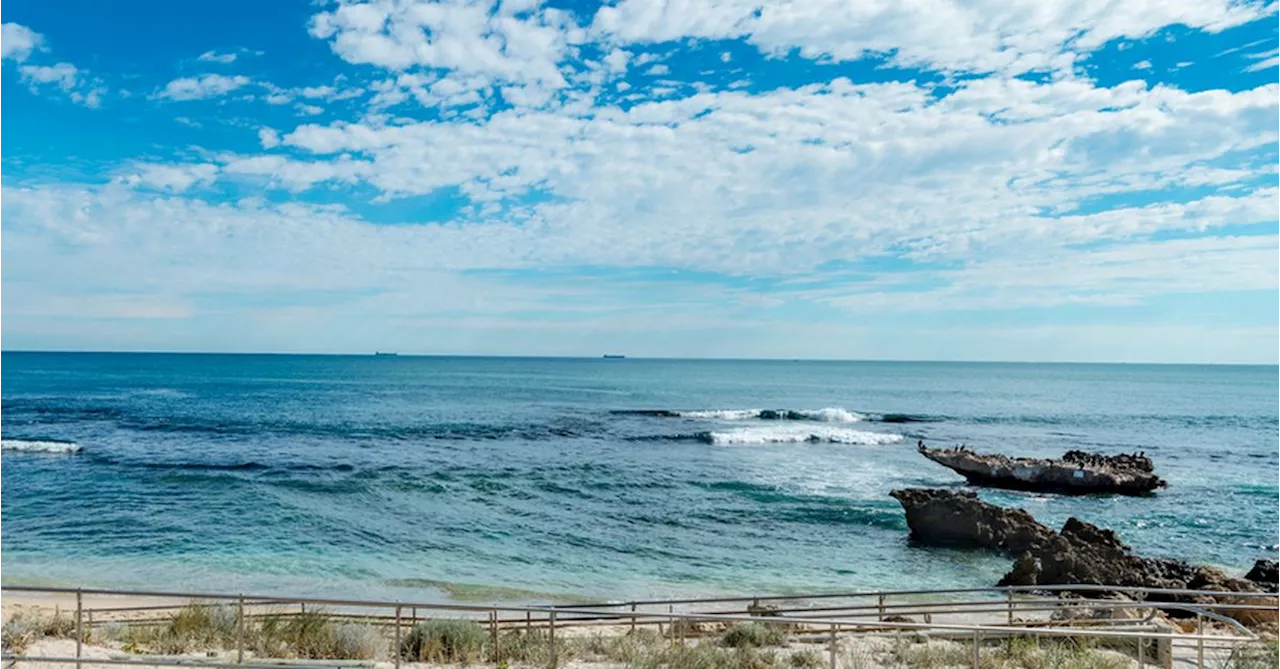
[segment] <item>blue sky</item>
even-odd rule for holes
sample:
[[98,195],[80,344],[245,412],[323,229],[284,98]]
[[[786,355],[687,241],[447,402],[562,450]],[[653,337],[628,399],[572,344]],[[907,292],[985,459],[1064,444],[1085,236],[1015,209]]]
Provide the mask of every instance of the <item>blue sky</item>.
[[4,348],[569,355],[621,352],[641,356],[1276,363],[1279,345],[1277,3],[1139,0],[1115,6],[1090,0],[893,1],[515,2],[11,2],[2,13],[2,339]]

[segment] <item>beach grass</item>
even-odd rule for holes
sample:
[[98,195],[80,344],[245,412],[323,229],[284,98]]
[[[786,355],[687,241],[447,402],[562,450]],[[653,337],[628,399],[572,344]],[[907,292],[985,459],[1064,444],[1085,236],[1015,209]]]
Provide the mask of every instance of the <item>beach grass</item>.
[[[408,628],[397,647],[389,642],[390,628],[317,609],[300,612],[261,612],[242,622],[235,607],[192,602],[160,620],[114,622],[94,628],[94,642],[112,641],[127,651],[142,654],[177,654],[235,650],[243,622],[245,650],[260,658],[366,661],[389,661],[397,655],[402,661],[454,666],[491,664],[501,667],[546,667],[557,661],[562,666],[605,666],[629,669],[814,669],[830,666],[826,641],[807,641],[790,625],[759,622],[740,623],[690,639],[652,629],[558,634],[554,641],[546,629],[510,629],[498,633],[473,620],[443,619],[422,621]],[[837,649],[841,669],[945,669],[974,667],[972,642],[933,638],[916,632],[839,638]],[[1132,655],[1084,640],[1011,638],[989,641],[978,649],[979,669],[1127,669],[1132,666]],[[35,615],[23,612],[10,618],[0,630],[5,651],[17,655],[44,638],[75,638],[75,620],[65,615]],[[1256,669],[1276,667],[1279,660],[1275,640],[1238,647],[1229,657],[1215,658],[1214,669]]]
[[721,637],[721,644],[731,648],[756,648],[785,645],[787,640],[787,632],[779,626],[755,622],[735,624],[723,633]]
[[484,659],[486,650],[489,645],[489,636],[485,629],[479,624],[473,621],[461,620],[431,620],[414,625],[402,640],[399,649],[400,656],[408,661],[431,662],[460,663],[466,664]]
[[75,633],[75,621],[70,617],[55,613],[52,617],[18,613],[4,623],[0,628],[0,645],[5,651],[19,655],[34,642],[47,637],[60,638],[73,637]]

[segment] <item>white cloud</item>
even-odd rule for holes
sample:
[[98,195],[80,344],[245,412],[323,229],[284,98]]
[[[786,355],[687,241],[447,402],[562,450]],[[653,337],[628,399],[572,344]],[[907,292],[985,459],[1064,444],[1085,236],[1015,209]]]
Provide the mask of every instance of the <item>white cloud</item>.
[[269,128],[261,128],[258,132],[259,141],[263,148],[268,150],[280,145],[280,136],[276,130]]
[[493,3],[451,0],[443,2],[369,3],[345,3],[332,10],[318,13],[311,19],[310,32],[314,37],[330,40],[334,52],[347,61],[401,71],[416,67],[447,69],[464,76],[479,76],[491,81],[536,84],[556,88],[566,85],[560,66],[570,46],[584,40],[583,31],[575,25],[572,15],[562,10],[531,5],[528,14],[518,15],[505,8],[495,13]]
[[324,108],[318,106],[300,103],[295,106],[295,110],[299,115],[308,116],[315,116],[324,113]]
[[629,60],[631,55],[628,51],[621,49],[613,49],[604,57],[603,61],[610,71],[616,73],[625,72]]
[[25,26],[15,23],[3,23],[0,27],[0,60],[13,60],[20,63],[24,61],[36,50],[41,49],[44,42],[44,37]]
[[1152,63],[1148,60],[1143,60],[1138,62],[1133,65],[1133,69],[1138,70],[1152,70]]
[[196,77],[186,77],[172,80],[154,97],[178,101],[184,101],[204,99],[222,96],[245,86],[251,83],[249,78],[241,75],[231,76],[226,76],[218,74],[206,74]]
[[296,90],[298,95],[305,98],[331,98],[336,92],[332,86],[322,86],[304,87]]
[[1245,71],[1251,72],[1262,71],[1280,66],[1280,50],[1272,49],[1268,51],[1250,54],[1245,55],[1247,58],[1257,61],[1245,68]]
[[670,74],[670,68],[664,64],[655,64],[647,70],[646,74],[653,76],[658,76]]
[[219,171],[218,165],[205,163],[197,164],[170,165],[162,164],[147,164],[137,165],[134,171],[121,177],[118,181],[130,186],[172,192],[183,192],[198,184],[208,184],[213,182]]
[[[551,229],[564,228],[554,244],[563,251],[582,245],[599,255],[598,241],[626,233],[638,247],[593,261],[697,266],[729,272],[747,262],[766,271],[888,251],[906,244],[918,256],[965,257],[977,250],[1119,238],[1197,224],[1194,216],[1148,211],[1131,222],[1093,218],[1076,226],[1032,213],[1068,211],[1092,197],[1198,182],[1229,183],[1249,178],[1250,170],[1205,171],[1201,163],[1276,141],[1276,85],[1233,94],[1222,91],[1191,93],[1133,82],[1102,89],[1080,81],[975,80],[940,101],[912,84],[855,85],[845,82],[753,95],[743,92],[703,94],[680,100],[636,104],[628,111],[598,107],[590,119],[552,111],[499,113],[486,122],[304,125],[281,138],[284,144],[322,155],[357,152],[370,158],[360,177],[392,196],[418,195],[453,186],[484,202],[542,190],[558,199],[531,212]],[[760,244],[740,246],[725,240],[759,240]]]
[[64,91],[69,91],[74,88],[78,80],[79,73],[76,67],[70,63],[62,62],[52,66],[23,65],[20,69],[22,77],[25,81],[40,84],[55,84]]
[[960,70],[1021,72],[1040,69],[1069,70],[1077,52],[1091,50],[1114,39],[1147,37],[1166,25],[1181,24],[1214,32],[1275,13],[1275,3],[1216,0],[1184,4],[1142,0],[1127,4],[1123,12],[1112,11],[1112,6],[1087,0],[982,0],[968,3],[951,0],[918,2],[822,0],[806,2],[747,0],[712,0],[688,6],[644,0],[624,0],[601,8],[595,17],[591,32],[623,44],[665,42],[691,37],[714,39],[745,38],[766,54],[781,55],[797,48],[804,57],[854,60],[875,54],[891,54],[895,64],[953,71]]
[[98,79],[90,76],[70,63],[61,62],[51,66],[23,65],[19,68],[21,79],[28,84],[33,93],[39,93],[41,86],[50,85],[58,89],[74,102],[94,109],[100,106],[103,97],[107,92],[106,86]]
[[197,60],[207,62],[213,62],[223,64],[227,64],[234,63],[237,59],[237,54],[233,52],[220,53],[214,50],[210,50],[203,53],[199,56]]

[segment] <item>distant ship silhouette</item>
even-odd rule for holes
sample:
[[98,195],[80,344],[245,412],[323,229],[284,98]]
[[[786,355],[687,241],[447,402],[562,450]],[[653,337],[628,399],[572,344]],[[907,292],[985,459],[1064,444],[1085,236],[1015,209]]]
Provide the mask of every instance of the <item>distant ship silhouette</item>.
[[389,357],[396,356],[399,354],[395,352],[386,352],[378,351],[373,354],[377,357]]
[[625,359],[626,355],[616,354],[606,354],[602,356],[605,359]]

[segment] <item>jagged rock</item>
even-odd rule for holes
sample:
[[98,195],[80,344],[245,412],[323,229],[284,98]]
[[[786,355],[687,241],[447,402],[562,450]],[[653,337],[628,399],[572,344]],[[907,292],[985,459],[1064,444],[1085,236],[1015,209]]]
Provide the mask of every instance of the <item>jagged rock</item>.
[[1275,591],[1278,583],[1278,569],[1276,560],[1262,559],[1258,559],[1255,563],[1251,570],[1244,576],[1244,578],[1260,585],[1266,590]]
[[[1113,531],[1070,517],[1059,532],[1048,529],[1022,509],[1007,509],[980,501],[973,492],[929,489],[906,489],[890,492],[905,508],[913,539],[932,545],[967,546],[1001,550],[1018,556],[1012,568],[998,583],[1003,586],[1070,585],[1103,585],[1138,588],[1192,590],[1247,593],[1274,589],[1274,585],[1262,588],[1252,580],[1232,577],[1218,568],[1165,558],[1149,558],[1136,555]],[[1166,595],[1152,592],[1145,597],[1148,601],[1184,603],[1246,603],[1275,606],[1275,600],[1211,595]],[[1276,611],[1241,610],[1228,614],[1249,625],[1275,623]],[[1120,593],[1081,592],[1077,594],[1093,598],[1114,596]],[[1169,616],[1190,615],[1169,609]]]
[[1050,618],[1054,620],[1072,621],[1079,620],[1113,620],[1136,619],[1142,617],[1142,612],[1135,608],[1122,608],[1110,606],[1100,606],[1093,600],[1102,600],[1118,602],[1132,602],[1133,600],[1126,596],[1118,593],[1098,593],[1085,600],[1071,593],[1065,593],[1062,597],[1063,604],[1051,613]]
[[1053,537],[1053,531],[1037,522],[1030,514],[1021,509],[1009,509],[982,502],[974,492],[930,489],[901,489],[889,493],[904,506],[912,538],[922,543],[933,545],[987,548],[1016,554],[1033,549]]
[[[1068,519],[1059,533],[1040,546],[1036,554],[1039,566],[1028,585],[1102,584],[1154,588],[1241,591],[1257,590],[1251,582],[1232,577],[1216,568],[1189,564],[1183,561],[1163,558],[1147,558],[1134,555],[1131,548],[1122,542],[1113,531],[1073,518]],[[1028,580],[1024,564],[1017,576],[1022,581]],[[1013,577],[1012,571],[1005,579]]]
[[930,449],[921,442],[917,445],[919,452],[929,459],[953,470],[965,477],[971,484],[1013,489],[1073,494],[1114,493],[1134,495],[1146,494],[1166,486],[1165,482],[1154,474],[1151,460],[1141,455],[1106,456],[1071,450],[1059,460],[1008,457],[1000,454],[981,454],[965,448],[949,449]]
[[779,616],[779,606],[771,604],[761,604],[757,602],[753,602],[747,606],[748,615],[753,616]]
[[1033,552],[1027,551],[1019,555],[1010,571],[1003,576],[997,584],[1002,587],[1009,586],[1029,586],[1037,584],[1037,578],[1041,568],[1038,557]]

